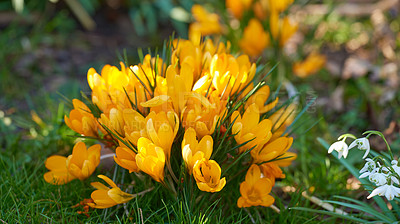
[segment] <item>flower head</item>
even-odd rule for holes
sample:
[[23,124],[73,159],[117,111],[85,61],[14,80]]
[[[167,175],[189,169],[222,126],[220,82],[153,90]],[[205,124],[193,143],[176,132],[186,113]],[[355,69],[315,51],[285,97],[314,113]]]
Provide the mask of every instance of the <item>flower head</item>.
[[179,121],[178,117],[176,113],[172,111],[168,111],[167,113],[163,111],[156,113],[153,110],[146,118],[146,127],[147,135],[156,146],[161,147],[164,151],[167,161],[169,161],[171,149],[174,140],[179,128]]
[[73,149],[72,155],[69,155],[68,158],[61,156],[56,155],[48,158],[45,163],[46,168],[51,170],[43,175],[46,182],[53,184],[58,185],[66,184],[72,180],[77,178],[81,180],[85,179],[91,175],[99,164],[100,162],[100,156],[101,146],[98,144],[92,146],[87,149],[85,143],[81,142],[78,142]]
[[197,141],[196,137],[196,133],[194,129],[190,128],[185,131],[184,137],[182,143],[182,156],[187,168],[188,168],[189,174],[192,174],[193,167],[196,162],[204,158],[207,160],[210,158],[213,150],[213,140],[211,136],[209,135],[204,136],[200,141]]
[[366,151],[363,157],[363,159],[366,158],[369,153],[370,149],[370,145],[368,139],[366,138],[360,138],[355,140],[350,144],[349,149],[350,149],[356,146],[357,146],[357,148],[361,150]]
[[378,167],[376,162],[369,158],[367,158],[366,161],[367,161],[361,170],[359,171],[361,174],[359,178],[362,178],[370,176],[372,174],[377,172],[379,167]]
[[95,203],[86,203],[91,207],[101,209],[108,208],[116,205],[119,204],[125,203],[129,201],[134,198],[134,195],[124,192],[109,178],[103,175],[99,175],[97,176],[107,182],[110,186],[112,188],[110,188],[99,182],[92,182],[91,184],[94,188],[98,189],[93,192],[92,191],[91,197],[94,202]]
[[97,144],[87,148],[84,142],[79,142],[73,147],[72,155],[68,156],[66,163],[69,172],[76,177],[81,180],[85,179],[91,175],[99,164],[100,162],[100,157],[101,145]]
[[259,205],[267,207],[273,204],[274,199],[270,194],[273,184],[273,183],[270,179],[266,177],[262,177],[260,169],[257,165],[253,164],[249,169],[246,174],[245,181],[240,184],[240,190],[241,196],[237,202],[237,206],[241,208],[244,207],[259,206]]
[[123,146],[121,148],[121,146],[116,148],[116,156],[114,156],[114,161],[120,166],[124,168],[129,170],[129,173],[134,172],[139,172],[139,169],[136,163],[136,153],[127,147]]
[[339,141],[334,143],[329,147],[328,152],[328,153],[332,153],[334,150],[338,152],[338,156],[339,160],[342,156],[345,158],[347,157],[349,149],[347,144],[343,141]]
[[221,169],[219,165],[216,161],[203,158],[204,159],[198,160],[197,160],[193,168],[193,175],[196,181],[198,187],[201,191],[214,192],[219,192],[225,186],[226,182],[225,177],[220,179],[221,175]]
[[74,109],[70,111],[69,118],[65,115],[64,118],[66,125],[76,132],[83,135],[88,136],[96,137],[98,136],[97,129],[97,122],[90,110],[83,102],[77,99],[73,99],[72,101],[73,103]]
[[261,23],[256,19],[251,19],[248,25],[244,30],[242,39],[239,41],[239,45],[243,52],[249,55],[250,56],[260,56],[263,51],[270,43],[270,40],[268,35],[265,31]]
[[51,183],[49,184],[60,185],[65,184],[77,178],[74,176],[68,171],[66,163],[67,159],[66,157],[57,155],[53,155],[46,159],[45,166],[50,171],[44,174],[44,178],[46,182]]
[[271,131],[272,123],[269,119],[265,119],[260,122],[258,117],[260,117],[258,108],[255,104],[251,104],[246,110],[242,117],[238,111],[234,112],[231,117],[231,122],[234,122],[234,125],[232,127],[232,133],[235,134],[234,138],[238,144],[247,143],[238,149],[240,154],[258,145],[262,145],[270,139],[272,135]]
[[[280,156],[282,156],[282,158],[289,156],[288,161],[284,161],[289,163],[296,158],[296,154],[292,153],[285,155],[287,151],[291,146],[293,142],[293,138],[291,137],[280,137],[276,139],[258,147],[257,147],[250,152],[252,157],[254,161],[254,163],[258,163],[265,162],[269,161]],[[275,162],[280,163],[280,159]]]
[[387,176],[382,173],[378,172],[374,173],[369,175],[369,180],[377,185],[377,186],[381,186],[387,183]]
[[151,176],[152,178],[158,182],[163,182],[164,178],[164,169],[166,158],[164,151],[161,147],[157,146],[152,142],[148,139],[144,137],[140,137],[138,141],[138,153],[135,158],[136,159],[136,163],[139,169]]
[[369,199],[377,195],[382,196],[384,195],[388,200],[393,200],[395,196],[396,197],[399,197],[400,195],[400,188],[396,187],[391,184],[384,184],[373,190],[369,196],[366,198]]

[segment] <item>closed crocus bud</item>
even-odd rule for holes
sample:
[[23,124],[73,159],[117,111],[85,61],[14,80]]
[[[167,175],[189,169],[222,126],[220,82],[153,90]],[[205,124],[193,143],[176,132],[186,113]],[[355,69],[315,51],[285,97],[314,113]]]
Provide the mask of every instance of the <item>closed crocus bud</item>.
[[257,165],[253,164],[249,169],[245,177],[245,181],[240,184],[240,190],[241,196],[238,200],[236,205],[240,208],[245,207],[258,206],[262,206],[267,207],[273,205],[274,199],[270,194],[273,184],[273,183],[269,178],[265,177],[261,177],[261,173],[260,169]]
[[101,209],[103,209],[115,206],[115,205],[125,203],[129,201],[135,197],[134,195],[124,192],[109,178],[103,175],[99,175],[97,176],[107,182],[110,186],[112,188],[110,188],[99,182],[92,182],[91,184],[94,188],[98,189],[93,192],[92,191],[91,197],[94,202],[95,203],[86,203],[91,207]]
[[190,128],[185,131],[185,133],[184,138],[182,142],[182,156],[185,162],[187,169],[188,167],[189,174],[192,174],[193,167],[196,162],[196,161],[200,160],[204,158],[207,160],[209,159],[212,153],[213,149],[213,140],[211,136],[207,135],[203,137],[200,141],[197,141],[196,137],[196,133],[194,129]]
[[219,165],[216,161],[212,160],[206,160],[204,157],[203,159],[196,161],[196,162],[193,168],[193,174],[195,179],[197,183],[198,188],[202,191],[212,192],[219,192],[225,186],[226,182],[225,177],[221,179],[220,180],[221,174],[221,169]]
[[155,180],[158,182],[163,182],[164,178],[164,169],[166,158],[164,151],[161,147],[157,146],[152,142],[148,139],[144,137],[140,137],[138,141],[138,153],[135,158],[136,158],[136,163],[139,169],[151,176]]
[[64,117],[65,122],[67,125],[69,127],[76,132],[85,136],[97,137],[98,136],[97,129],[97,122],[94,117],[89,108],[81,101],[77,99],[73,99],[73,103],[74,109],[70,111],[69,117],[65,116]]
[[254,160],[254,163],[258,163],[265,162],[269,161],[282,155],[290,148],[293,142],[293,138],[291,137],[280,137],[270,142],[266,143],[264,146],[255,148],[255,149],[251,151],[251,155]]
[[162,111],[158,113],[152,112],[146,117],[146,127],[147,135],[152,142],[156,145],[163,149],[166,157],[167,161],[169,161],[170,153],[172,145],[179,128],[179,119],[176,113],[172,111],[166,112]]
[[92,146],[87,149],[85,143],[81,142],[78,142],[73,149],[72,155],[68,156],[66,163],[67,164],[67,168],[70,173],[77,178],[81,180],[85,179],[93,173],[100,162],[100,156],[101,146],[98,144]]

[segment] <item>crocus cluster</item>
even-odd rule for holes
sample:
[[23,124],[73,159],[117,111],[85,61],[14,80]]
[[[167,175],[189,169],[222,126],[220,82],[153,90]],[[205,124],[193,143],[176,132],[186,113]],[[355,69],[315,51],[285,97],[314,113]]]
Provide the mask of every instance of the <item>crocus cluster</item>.
[[[394,159],[389,145],[387,145],[391,159],[391,161],[383,156],[378,156],[367,158],[370,154],[370,144],[368,139],[370,135],[375,134],[381,137],[386,141],[382,133],[375,131],[368,131],[364,133],[369,135],[365,136],[367,137],[357,138],[350,134],[345,134],[339,137],[339,141],[332,144],[327,152],[330,153],[337,150],[339,159],[343,156],[345,158],[347,157],[349,150],[356,147],[360,150],[365,151],[364,155],[362,159],[365,159],[365,164],[359,172],[360,174],[359,178],[368,178],[370,182],[374,184],[376,187],[370,194],[367,198],[369,199],[377,195],[381,196],[385,196],[388,200],[392,200],[396,197],[400,197],[400,166],[398,166],[398,161]],[[345,142],[347,138],[351,138],[355,140],[348,146]]]
[[[259,83],[255,81],[262,75],[257,72],[256,64],[251,62],[248,55],[235,56],[229,53],[230,46],[222,43],[215,45],[210,39],[200,42],[181,39],[172,41],[168,47],[170,54],[164,60],[159,56],[146,55],[140,64],[128,66],[121,62],[119,67],[107,65],[99,72],[92,68],[86,74],[91,93],[85,103],[77,99],[72,100],[74,108],[65,119],[65,123],[73,130],[83,137],[96,138],[106,147],[114,151],[114,162],[131,173],[143,173],[168,189],[175,189],[178,184],[195,182],[200,192],[221,192],[233,175],[224,175],[224,171],[233,164],[248,173],[237,178],[244,181],[239,186],[231,186],[240,191],[241,195],[237,202],[238,207],[261,206],[271,206],[274,200],[270,193],[276,179],[285,177],[281,168],[289,165],[296,158],[296,154],[288,151],[294,139],[288,136],[286,130],[294,116],[291,105],[283,104],[278,107],[278,98],[271,94],[269,86],[263,81]],[[90,176],[99,164],[101,145],[91,146],[87,151],[84,143],[80,142],[75,146],[71,157],[52,156],[47,159],[46,166],[50,171],[44,175],[46,181],[53,184],[64,184],[76,178],[82,180]],[[110,188],[98,182],[91,183],[97,190],[91,194],[93,202],[87,205],[96,208],[107,208],[121,203],[125,203],[134,198],[134,194],[126,193],[107,176],[98,175],[112,187]],[[208,17],[203,23],[211,23],[214,17]]]

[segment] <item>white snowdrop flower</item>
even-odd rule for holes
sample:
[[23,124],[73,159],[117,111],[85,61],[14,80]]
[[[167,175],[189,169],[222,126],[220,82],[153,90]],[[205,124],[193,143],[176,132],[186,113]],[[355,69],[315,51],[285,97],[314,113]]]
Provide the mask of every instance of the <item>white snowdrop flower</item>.
[[400,176],[400,166],[398,166],[398,161],[394,160],[391,162],[393,170]]
[[383,185],[387,183],[387,176],[381,173],[377,172],[378,173],[374,173],[370,175],[369,176],[369,180],[374,183],[378,186],[379,186]]
[[343,141],[339,141],[334,143],[333,143],[328,150],[328,153],[332,153],[334,150],[338,152],[338,156],[339,160],[342,156],[345,158],[347,157],[348,153],[348,149],[349,149],[347,144]]
[[389,185],[385,184],[385,185],[380,186],[372,191],[370,195],[366,198],[369,199],[377,195],[382,196],[384,195],[388,200],[393,200],[394,197],[399,197],[400,195],[400,188],[396,187],[391,184]]
[[367,161],[362,169],[359,172],[362,174],[358,177],[361,178],[368,177],[370,175],[377,172],[378,168],[376,163],[372,159],[368,158],[365,160]]
[[355,140],[350,144],[349,149],[353,148],[353,147],[357,146],[357,148],[361,150],[366,151],[363,157],[363,159],[366,158],[369,153],[370,149],[370,145],[368,139],[364,137],[365,138],[360,138]]

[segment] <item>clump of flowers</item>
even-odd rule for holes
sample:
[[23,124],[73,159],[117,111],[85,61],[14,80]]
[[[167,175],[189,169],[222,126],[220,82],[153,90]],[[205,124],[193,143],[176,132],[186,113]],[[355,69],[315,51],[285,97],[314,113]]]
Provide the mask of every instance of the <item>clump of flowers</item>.
[[[359,179],[366,178],[376,187],[372,191],[367,198],[369,199],[377,195],[380,196],[384,196],[391,201],[396,197],[400,197],[400,166],[398,166],[398,160],[395,160],[390,146],[381,132],[375,131],[366,131],[363,135],[366,137],[358,138],[351,134],[345,134],[340,136],[337,141],[330,146],[328,153],[332,153],[333,151],[337,151],[339,160],[342,156],[346,158],[350,150],[357,147],[360,151],[366,151],[361,159],[365,159],[365,164],[359,171],[360,174]],[[373,153],[372,155],[369,141],[370,135],[378,135],[385,141],[389,154],[389,158],[383,154]],[[346,139],[353,139],[351,144],[347,146]]]
[[[286,135],[284,121],[277,119],[271,120],[275,113],[285,113],[285,107],[277,107],[278,99],[270,91],[264,80],[260,80],[261,74],[246,54],[238,56],[230,54],[230,46],[222,43],[216,45],[210,39],[203,42],[180,39],[172,41],[168,47],[170,55],[163,59],[158,56],[146,55],[140,64],[130,66],[121,62],[119,67],[108,65],[104,66],[100,73],[92,68],[88,70],[87,79],[92,92],[85,102],[73,99],[74,108],[65,119],[66,124],[83,138],[95,138],[114,152],[113,156],[116,164],[129,172],[132,178],[137,177],[133,173],[141,173],[141,181],[147,177],[147,181],[154,185],[160,184],[172,194],[177,195],[182,193],[178,190],[181,185],[189,185],[195,182],[198,190],[189,194],[198,194],[217,193],[223,191],[230,184],[229,190],[240,192],[242,196],[236,200],[239,207],[262,206],[271,206],[275,200],[270,193],[277,179],[286,177],[280,168],[289,165],[296,158],[296,154],[288,151],[294,139]],[[86,150],[85,144],[81,142],[75,146],[71,157],[52,156],[47,159],[46,166],[50,171],[44,175],[45,181],[55,184],[64,184],[75,179],[83,180],[91,175],[99,164],[100,158],[100,145],[95,145]],[[92,207],[101,209],[124,203],[134,198],[133,192],[123,192],[123,188],[104,175],[98,175],[111,186],[108,187],[98,182],[91,183],[96,189],[91,196],[94,203],[86,203]],[[202,15],[201,23],[211,23],[216,19],[204,15],[204,11],[197,9]],[[235,179],[243,182],[239,185],[228,183]],[[279,122],[279,128],[273,128]]]

